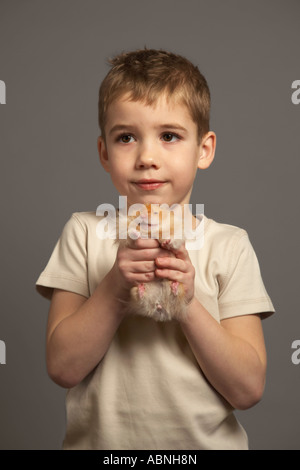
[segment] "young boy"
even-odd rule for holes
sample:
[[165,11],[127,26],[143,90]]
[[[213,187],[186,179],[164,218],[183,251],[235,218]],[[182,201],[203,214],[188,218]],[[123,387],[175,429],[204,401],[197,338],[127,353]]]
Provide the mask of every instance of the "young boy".
[[[232,413],[234,409],[248,409],[261,399],[265,384],[266,356],[261,319],[275,311],[265,290],[256,257],[247,235],[243,229],[218,223],[204,216],[200,221],[204,226],[204,246],[198,250],[188,250],[184,244],[169,257],[156,239],[138,239],[129,246],[117,248],[114,240],[97,238],[96,230],[99,219],[94,212],[73,214],[67,223],[46,268],[37,281],[37,290],[51,300],[47,333],[47,366],[50,377],[58,384],[69,389],[67,395],[67,427],[64,449],[147,449],[151,450],[248,449],[247,435]],[[183,57],[163,51],[145,49],[120,55],[113,60],[111,69],[100,87],[99,100],[99,121],[101,132],[98,142],[100,160],[120,195],[127,197],[127,204],[188,204],[196,172],[208,168],[214,158],[216,137],[209,129],[210,94],[206,81],[197,68]],[[183,321],[158,322],[148,318],[126,313],[125,305],[133,285],[165,278],[183,284],[188,316]]]

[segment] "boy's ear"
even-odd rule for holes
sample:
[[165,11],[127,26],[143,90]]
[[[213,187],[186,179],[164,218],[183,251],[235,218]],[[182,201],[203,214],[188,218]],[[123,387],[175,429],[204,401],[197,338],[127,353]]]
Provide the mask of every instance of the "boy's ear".
[[109,166],[109,164],[108,155],[104,138],[101,135],[99,138],[98,136],[97,144],[100,161],[104,169],[108,172],[110,171]]
[[201,169],[206,169],[210,166],[214,159],[215,152],[216,146],[216,135],[215,133],[210,131],[206,134],[203,137],[200,144],[199,149],[199,153],[198,168]]

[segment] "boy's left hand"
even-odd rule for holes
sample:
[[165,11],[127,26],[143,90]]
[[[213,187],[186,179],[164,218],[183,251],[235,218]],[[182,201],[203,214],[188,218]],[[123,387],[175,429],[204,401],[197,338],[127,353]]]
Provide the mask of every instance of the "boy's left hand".
[[194,296],[194,287],[195,271],[194,267],[191,262],[188,252],[185,247],[184,242],[177,250],[171,247],[167,248],[176,256],[174,257],[162,257],[156,258],[155,262],[157,267],[155,271],[155,275],[159,278],[163,279],[167,279],[171,281],[176,281],[182,284],[184,288],[185,292],[185,298],[187,303],[191,302]]

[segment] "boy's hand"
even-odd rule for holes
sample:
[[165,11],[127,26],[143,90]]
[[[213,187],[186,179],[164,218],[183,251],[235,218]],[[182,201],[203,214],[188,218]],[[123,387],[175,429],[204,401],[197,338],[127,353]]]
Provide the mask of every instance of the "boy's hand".
[[153,281],[156,277],[155,273],[156,269],[156,258],[172,257],[174,256],[171,252],[161,248],[158,241],[154,239],[144,239],[140,238],[132,241],[131,245],[126,247],[120,246],[118,250],[115,263],[112,269],[114,276],[114,288],[118,289],[117,297],[126,300],[132,287],[141,283]]
[[174,257],[161,257],[159,256],[156,260],[156,268],[155,273],[156,277],[163,279],[168,279],[171,281],[176,281],[180,283],[184,286],[185,294],[185,298],[188,304],[191,302],[194,296],[194,287],[195,271],[194,267],[191,262],[188,252],[185,247],[184,243],[177,249],[175,249],[170,246],[170,250],[174,255]]

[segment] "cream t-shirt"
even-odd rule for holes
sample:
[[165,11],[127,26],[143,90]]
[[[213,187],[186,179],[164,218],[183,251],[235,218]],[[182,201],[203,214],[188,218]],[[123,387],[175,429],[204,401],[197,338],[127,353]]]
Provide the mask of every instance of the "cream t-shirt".
[[[162,323],[143,317],[129,316],[121,323],[107,352],[96,368],[78,385],[68,390],[66,398],[67,426],[63,449],[157,450],[248,449],[248,440],[245,431],[236,419],[231,406],[207,381],[198,364],[177,321]],[[217,321],[236,316],[260,313],[266,316],[275,311],[264,286],[257,259],[246,232],[242,229],[232,226],[218,223],[203,215],[204,243],[201,249],[188,251],[195,270],[195,296]],[[36,282],[38,292],[50,300],[53,288],[63,289],[89,297],[113,265],[117,249],[113,240],[97,238],[96,230],[99,219],[94,212],[73,213],[66,224],[47,265]]]

